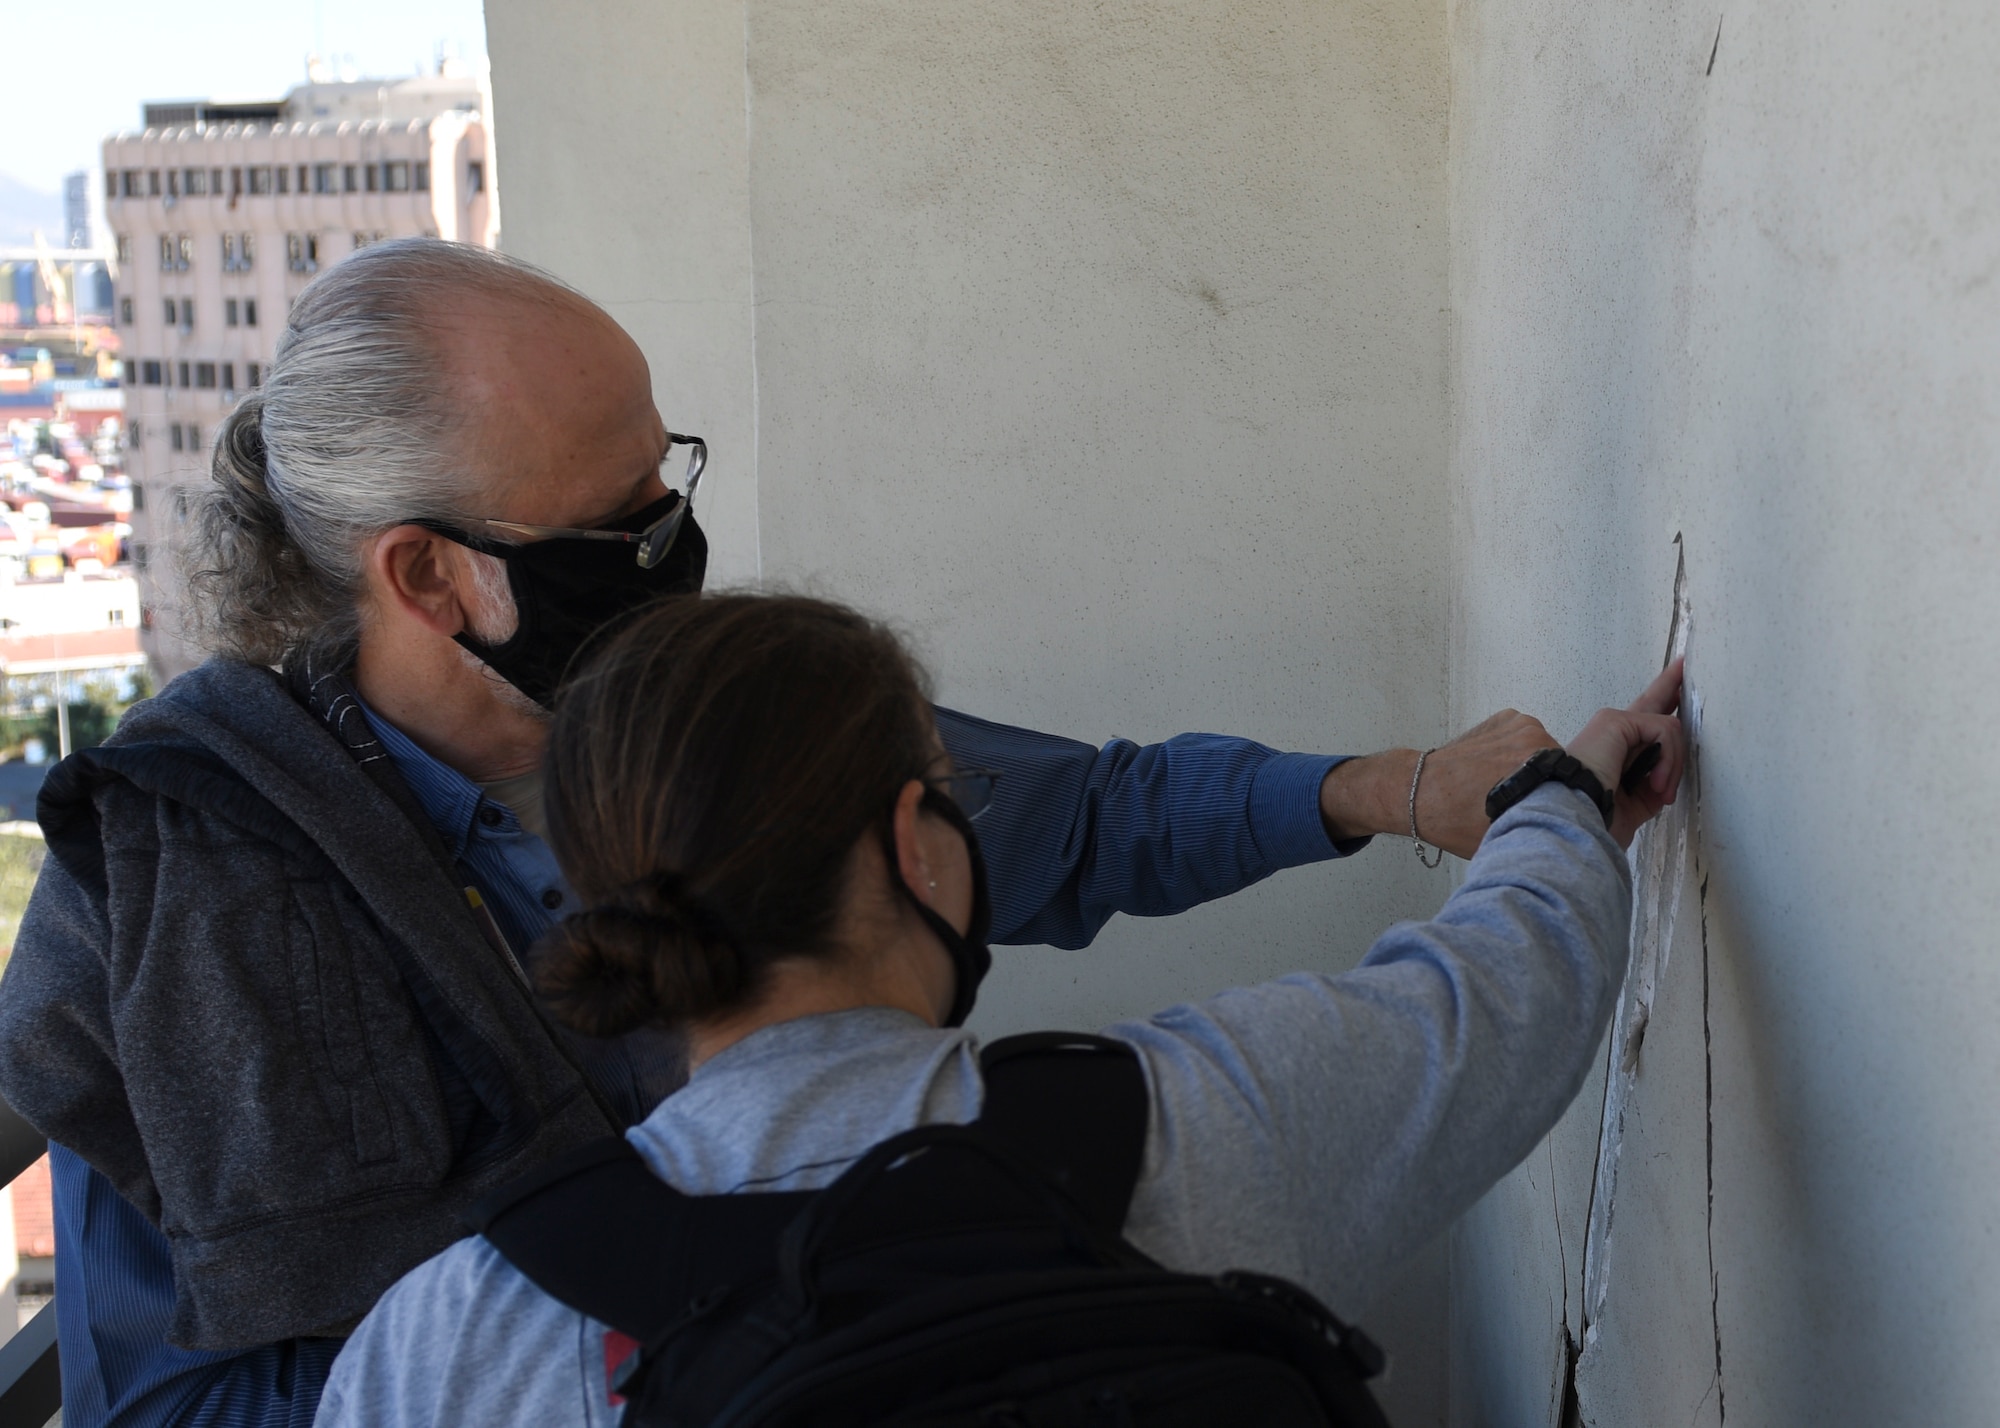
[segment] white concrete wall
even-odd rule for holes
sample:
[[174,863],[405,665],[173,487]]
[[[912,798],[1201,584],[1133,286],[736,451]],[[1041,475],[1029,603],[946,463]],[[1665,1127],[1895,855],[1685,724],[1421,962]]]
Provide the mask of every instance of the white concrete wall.
[[[489,0],[497,143],[507,199],[502,246],[554,269],[606,304],[647,349],[666,418],[712,439],[707,508],[721,580],[755,574],[863,604],[911,630],[954,705],[1096,741],[1218,728],[1290,747],[1355,751],[1446,736],[1445,13],[1436,4],[1148,3],[1104,11],[1048,0],[998,7],[846,0],[683,0],[663,5]],[[1387,923],[1435,907],[1447,875],[1421,873],[1404,844],[1383,844],[1348,865],[1287,874],[1242,897],[1166,923],[1115,923],[1090,951],[1004,953],[978,1018],[983,1029],[1092,1024],[1298,967],[1349,965]],[[1442,1421],[1442,1247],[1371,1320],[1402,1353],[1394,1396],[1406,1424]]]
[[[2000,678],[1988,613],[2000,595],[2000,29],[1974,0],[1577,9],[1548,0],[973,7],[873,0],[680,0],[668,5],[492,0],[489,16],[508,245],[602,299],[647,347],[668,420],[711,437],[717,577],[800,582],[894,616],[914,632],[954,703],[1093,739],[1219,727],[1302,748],[1428,741],[1505,703],[1535,710],[1561,733],[1638,686],[1662,654],[1677,554],[1685,550],[1706,741],[1683,898],[1626,1115],[1605,1301],[1587,1337],[1582,1283],[1602,1084],[1453,1237],[1452,1419],[1469,1425],[1555,1424],[1569,1383],[1567,1339],[1588,1340],[1573,1385],[1586,1423],[1988,1423],[1999,1400],[1994,1017],[2000,885],[1983,832],[2000,783],[1981,736]],[[1303,963],[1342,965],[1388,920],[1433,906],[1445,887],[1391,845],[1165,924],[1115,924],[1088,953],[1017,952],[995,977],[982,1025],[1084,1024]],[[1443,1417],[1435,1261],[1380,1316],[1405,1356],[1392,1399],[1406,1425]]]
[[[2000,1412],[2000,1200],[1996,1200],[2000,886],[1988,829],[2000,786],[1985,731],[2000,688],[1992,615],[2000,597],[2000,34],[1991,6],[1974,0],[1585,7],[1540,0],[1451,4],[1454,405],[1453,692],[1460,715],[1521,696],[1565,727],[1636,686],[1664,649],[1677,531],[1684,537],[1693,620],[1691,677],[1703,696],[1705,748],[1694,868],[1626,1123],[1606,1306],[1577,1382],[1583,1421],[1594,1424],[1990,1424]],[[1549,1144],[1463,1224],[1454,1243],[1456,1422],[1553,1425],[1560,1407],[1564,1319],[1580,1331],[1582,1255],[1601,1094],[1593,1087]]]

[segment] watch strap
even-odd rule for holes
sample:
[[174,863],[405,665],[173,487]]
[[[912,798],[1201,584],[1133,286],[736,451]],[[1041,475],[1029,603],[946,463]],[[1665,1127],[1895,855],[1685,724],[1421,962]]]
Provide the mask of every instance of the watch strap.
[[1608,827],[1611,823],[1615,807],[1615,797],[1588,767],[1561,748],[1539,750],[1514,772],[1494,785],[1485,799],[1485,812],[1490,820],[1495,820],[1545,782],[1557,782],[1582,792],[1597,806]]

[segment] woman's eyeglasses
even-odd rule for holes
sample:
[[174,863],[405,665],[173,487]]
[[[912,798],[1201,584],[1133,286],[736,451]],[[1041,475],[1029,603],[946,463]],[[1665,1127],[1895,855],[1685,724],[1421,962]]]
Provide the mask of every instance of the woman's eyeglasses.
[[1001,771],[990,769],[958,770],[948,775],[924,778],[924,782],[948,795],[969,820],[977,820],[990,806],[994,795],[995,783],[1001,776]]

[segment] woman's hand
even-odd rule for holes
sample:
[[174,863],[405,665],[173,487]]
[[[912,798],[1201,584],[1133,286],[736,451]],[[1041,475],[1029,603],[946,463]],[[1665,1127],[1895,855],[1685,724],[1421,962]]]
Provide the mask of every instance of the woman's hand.
[[[1615,794],[1615,808],[1609,831],[1622,848],[1629,846],[1638,828],[1676,800],[1685,760],[1683,728],[1676,714],[1682,696],[1683,662],[1675,659],[1626,709],[1602,709],[1567,746],[1567,751],[1585,765]],[[1657,764],[1629,792],[1620,787],[1624,771],[1655,742],[1661,751]]]

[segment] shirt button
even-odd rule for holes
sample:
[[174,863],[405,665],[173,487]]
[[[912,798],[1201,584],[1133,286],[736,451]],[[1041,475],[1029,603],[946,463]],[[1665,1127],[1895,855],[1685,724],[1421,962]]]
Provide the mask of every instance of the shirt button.
[[564,900],[564,895],[559,889],[549,888],[542,893],[541,898],[542,905],[547,909],[552,911],[560,907]]
[[491,828],[498,827],[502,821],[502,815],[499,809],[491,805],[482,805],[476,815],[479,822],[486,827]]

